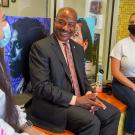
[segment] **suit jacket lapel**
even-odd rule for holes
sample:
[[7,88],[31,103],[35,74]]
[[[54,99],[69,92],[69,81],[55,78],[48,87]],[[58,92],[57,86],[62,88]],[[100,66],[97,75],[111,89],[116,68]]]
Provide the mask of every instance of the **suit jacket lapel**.
[[52,35],[50,40],[52,45],[52,47],[54,51],[54,53],[55,53],[57,58],[58,58],[60,62],[63,66],[64,70],[65,70],[66,74],[70,80],[71,82],[69,68],[68,67],[65,59],[61,49],[58,43],[57,39],[55,39],[54,35]]

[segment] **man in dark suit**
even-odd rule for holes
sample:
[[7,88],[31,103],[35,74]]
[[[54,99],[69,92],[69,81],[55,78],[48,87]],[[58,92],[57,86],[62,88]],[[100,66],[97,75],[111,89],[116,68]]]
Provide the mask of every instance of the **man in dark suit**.
[[[48,37],[41,40],[35,43],[32,47],[30,54],[30,68],[31,80],[33,88],[33,98],[30,105],[27,109],[29,118],[33,121],[33,123],[46,128],[57,132],[61,132],[67,129],[72,131],[78,135],[116,135],[120,114],[118,110],[109,104],[103,101],[100,101],[92,92],[86,77],[85,71],[84,58],[84,52],[81,46],[69,38],[74,34],[77,18],[77,14],[73,8],[66,7],[59,10],[56,18],[54,24],[54,33]],[[69,47],[72,54],[74,64],[75,72],[78,84],[79,90],[79,94],[76,94],[71,71],[69,67],[69,61],[65,52],[64,47],[65,43]]]

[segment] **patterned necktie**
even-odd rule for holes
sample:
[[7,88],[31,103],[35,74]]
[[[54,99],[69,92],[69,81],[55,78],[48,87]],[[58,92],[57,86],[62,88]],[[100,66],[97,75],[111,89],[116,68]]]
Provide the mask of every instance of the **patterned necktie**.
[[66,57],[67,59],[67,64],[69,68],[70,72],[70,74],[72,85],[73,88],[76,96],[80,96],[80,92],[79,85],[77,78],[76,71],[75,72],[75,67],[73,59],[72,53],[67,43],[63,43]]

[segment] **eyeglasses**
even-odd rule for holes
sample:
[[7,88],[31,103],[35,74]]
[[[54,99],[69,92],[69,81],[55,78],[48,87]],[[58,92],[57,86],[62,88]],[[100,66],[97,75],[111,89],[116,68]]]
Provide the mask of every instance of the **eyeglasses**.
[[55,19],[56,22],[60,24],[59,25],[63,26],[64,27],[66,25],[71,28],[74,27],[75,27],[76,23],[76,21],[71,21],[67,22],[66,20],[59,18],[60,19]]

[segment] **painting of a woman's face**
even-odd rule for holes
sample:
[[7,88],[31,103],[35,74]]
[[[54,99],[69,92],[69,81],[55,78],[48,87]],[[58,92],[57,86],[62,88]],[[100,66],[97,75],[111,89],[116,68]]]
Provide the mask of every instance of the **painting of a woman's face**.
[[18,40],[17,35],[18,37],[18,33],[15,29],[12,35],[11,42],[11,49],[8,56],[9,56],[9,60],[10,72],[13,77],[18,77],[21,71],[21,53],[23,48],[21,46]]
[[82,33],[81,28],[81,26],[82,28],[81,23],[77,23],[75,28],[75,32],[72,38],[74,41],[81,45],[82,45],[83,41]]
[[74,41],[81,45],[84,49],[85,51],[88,45],[88,41],[83,39],[82,26],[82,24],[81,23],[77,23],[75,28],[75,32],[72,38]]

